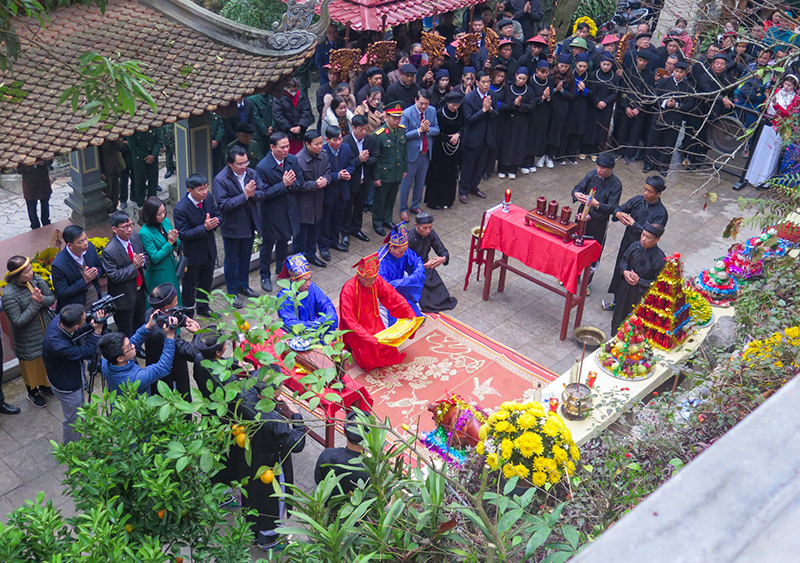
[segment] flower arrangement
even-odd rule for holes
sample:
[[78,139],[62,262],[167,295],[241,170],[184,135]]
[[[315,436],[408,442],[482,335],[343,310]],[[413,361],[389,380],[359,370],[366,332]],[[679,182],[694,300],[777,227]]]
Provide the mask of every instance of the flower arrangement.
[[98,254],[98,256],[102,257],[102,253],[109,241],[109,239],[105,237],[94,237],[88,239],[90,243],[94,246]]
[[583,16],[578,18],[575,22],[573,26],[572,33],[574,36],[577,32],[577,28],[579,24],[584,23],[588,24],[590,29],[590,37],[596,37],[597,31],[597,26],[591,18],[587,16]]
[[777,368],[785,367],[784,360],[790,362],[790,366],[794,369],[800,368],[800,360],[797,356],[800,352],[800,325],[787,328],[781,332],[776,332],[768,338],[751,341],[744,350],[742,356],[745,363],[754,364],[758,362],[767,361]]
[[571,475],[575,470],[575,462],[580,459],[580,454],[569,430],[559,415],[554,412],[546,412],[542,404],[538,402],[521,403],[513,402],[503,402],[498,411],[490,415],[479,431],[480,441],[476,448],[477,453],[486,455],[486,462],[492,470],[501,470],[506,478],[517,476],[538,487],[559,482],[566,475]]
[[[51,290],[54,289],[51,277],[52,263],[59,251],[57,247],[49,247],[37,252],[31,260],[31,266],[35,275],[40,276],[47,283]],[[96,248],[100,257],[103,250],[108,243],[110,239],[102,237],[96,237],[89,240]],[[4,278],[0,282],[0,288],[5,287],[8,281]]]

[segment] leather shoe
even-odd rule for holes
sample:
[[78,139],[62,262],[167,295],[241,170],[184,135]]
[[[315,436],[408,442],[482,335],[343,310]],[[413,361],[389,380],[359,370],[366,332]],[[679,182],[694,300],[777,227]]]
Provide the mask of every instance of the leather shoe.
[[408,211],[404,211],[400,213],[400,217],[402,221],[407,222],[411,221],[410,220],[410,217]]
[[262,278],[261,281],[261,286],[264,291],[268,293],[272,291],[272,286],[270,277],[266,278]]
[[321,258],[327,262],[331,261],[331,256],[329,250],[320,250],[320,254]]
[[361,231],[356,232],[353,236],[360,240],[365,242],[369,242],[370,238]]
[[311,256],[307,256],[308,262],[318,267],[322,267],[323,268],[327,266],[327,264],[321,260],[315,254]]
[[20,413],[20,408],[2,401],[0,404],[0,414],[6,414],[11,415]]
[[255,298],[259,297],[259,293],[255,291],[248,287],[241,289],[237,292],[241,295],[251,298]]
[[645,172],[649,172],[653,169],[651,165],[649,164],[645,164],[643,167],[642,172],[647,173]]
[[378,227],[373,229],[378,236],[385,237],[386,233],[383,227]]
[[348,252],[349,250],[349,235],[345,235],[342,237],[342,241],[341,244],[348,248]]
[[336,250],[340,252],[349,252],[349,248],[343,244],[338,243],[331,246],[331,249]]
[[387,229],[391,231],[394,227],[394,225],[390,223],[383,223],[383,228]]
[[480,190],[478,189],[476,189],[470,193],[482,199],[486,199],[487,197],[487,195]]
[[467,196],[465,195],[459,195],[459,200],[462,204],[466,204],[467,202]]
[[420,208],[413,208],[409,210],[411,213],[416,215],[417,214],[421,213],[423,210]]
[[238,296],[236,296],[232,303],[233,307],[237,309],[242,309],[243,307],[243,303],[242,299]]
[[488,181],[490,177],[490,174],[488,173],[484,173],[482,177],[484,181]]

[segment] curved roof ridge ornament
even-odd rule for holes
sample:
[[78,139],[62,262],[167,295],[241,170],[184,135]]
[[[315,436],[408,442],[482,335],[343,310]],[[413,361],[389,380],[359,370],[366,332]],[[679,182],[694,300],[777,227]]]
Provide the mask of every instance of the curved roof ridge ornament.
[[[151,7],[184,26],[223,44],[248,53],[274,57],[281,57],[303,53],[316,43],[319,37],[323,36],[330,21],[328,6],[330,0],[307,0],[303,3],[296,0],[286,0],[287,10],[280,22],[274,22],[272,31],[264,30],[241,24],[228,19],[203,8],[190,0],[137,0],[142,4]],[[313,16],[319,4],[320,19],[312,25]]]

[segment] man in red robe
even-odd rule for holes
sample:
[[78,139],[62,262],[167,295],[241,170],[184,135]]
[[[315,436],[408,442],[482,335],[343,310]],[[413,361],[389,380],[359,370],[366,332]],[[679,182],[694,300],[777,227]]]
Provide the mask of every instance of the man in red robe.
[[379,304],[384,306],[394,318],[412,318],[416,316],[406,299],[399,294],[392,286],[378,275],[380,262],[377,252],[362,259],[353,267],[357,267],[357,275],[346,282],[340,294],[340,330],[352,331],[344,334],[343,339],[346,348],[351,352],[356,363],[366,371],[398,364],[405,358],[405,353],[399,353],[396,347],[380,344],[374,335],[385,329],[380,313]]

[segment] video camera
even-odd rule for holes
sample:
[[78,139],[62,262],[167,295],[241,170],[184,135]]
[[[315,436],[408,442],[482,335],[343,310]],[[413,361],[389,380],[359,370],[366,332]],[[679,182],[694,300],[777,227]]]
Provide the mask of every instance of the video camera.
[[[187,319],[196,308],[193,307],[178,306],[168,310],[160,311],[156,312],[155,322],[160,328],[174,330],[178,328],[185,327]],[[176,323],[172,324],[170,321],[170,317],[176,318]]]
[[[94,302],[86,316],[86,322],[96,322],[94,323],[106,324],[109,316],[111,316],[115,313],[117,309],[114,302],[123,296],[122,294],[115,296],[108,295]],[[97,313],[101,311],[105,312],[105,317],[97,319]]]

